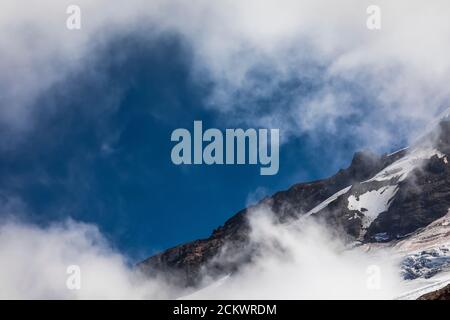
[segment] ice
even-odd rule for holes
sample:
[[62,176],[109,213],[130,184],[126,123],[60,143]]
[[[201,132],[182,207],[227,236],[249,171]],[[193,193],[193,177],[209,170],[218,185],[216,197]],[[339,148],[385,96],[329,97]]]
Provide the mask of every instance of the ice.
[[438,273],[450,268],[450,252],[449,245],[442,245],[442,246],[425,250],[420,251],[407,256],[402,262],[401,266],[402,270],[402,275],[405,279],[409,280],[419,278],[430,278]]

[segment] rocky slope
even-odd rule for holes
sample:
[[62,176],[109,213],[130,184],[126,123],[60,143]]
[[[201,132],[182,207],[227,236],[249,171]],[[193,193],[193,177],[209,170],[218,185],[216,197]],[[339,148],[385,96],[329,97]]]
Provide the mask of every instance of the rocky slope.
[[[148,275],[152,275],[161,271],[170,279],[176,279],[188,287],[197,284],[205,270],[214,278],[231,273],[250,260],[258,249],[248,241],[249,224],[246,218],[251,211],[264,207],[270,208],[274,213],[279,224],[287,223],[308,217],[319,220],[347,236],[348,240],[362,245],[381,244],[392,246],[403,246],[413,235],[417,238],[426,228],[447,215],[450,207],[450,121],[444,119],[435,128],[410,148],[391,154],[380,156],[367,152],[356,153],[349,167],[326,179],[305,183],[296,184],[287,190],[279,192],[252,207],[240,211],[213,232],[209,238],[195,241],[169,249],[138,264],[139,269]],[[409,272],[405,271],[410,277],[432,275],[436,270],[422,270],[415,273],[416,262],[430,268],[426,255],[433,256],[433,251],[421,254],[416,251],[422,249],[420,245],[415,247],[416,256],[410,256]],[[229,254],[230,259],[214,259],[219,255]],[[450,235],[450,229],[444,226],[443,237]]]
[[443,288],[433,292],[428,293],[418,298],[418,300],[450,300],[450,285],[447,285],[447,286]]

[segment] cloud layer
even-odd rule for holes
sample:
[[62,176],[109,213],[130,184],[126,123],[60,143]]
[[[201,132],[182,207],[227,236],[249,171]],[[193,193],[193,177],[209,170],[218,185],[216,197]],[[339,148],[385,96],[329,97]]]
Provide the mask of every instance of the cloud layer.
[[[211,284],[206,272],[204,276],[206,288],[199,288],[189,292],[168,284],[160,278],[143,278],[128,262],[127,257],[112,249],[94,225],[70,221],[45,227],[15,222],[3,222],[0,227],[0,284],[0,298],[5,299],[154,299],[183,297],[193,299],[388,299],[401,294],[399,272],[387,252],[379,252],[375,255],[354,250],[346,250],[344,244],[330,234],[326,229],[314,224],[283,226],[273,223],[271,213],[263,210],[254,214],[251,223],[252,231],[250,235],[251,243],[261,246],[261,254],[252,262],[224,281]],[[74,273],[68,273],[68,267],[74,265],[80,268],[80,290],[73,290],[66,285]]]
[[[94,225],[79,223],[70,220],[64,223],[57,224],[44,228],[33,225],[15,222],[2,223],[0,227],[0,261],[1,265],[0,282],[0,299],[143,299],[168,297],[171,289],[156,280],[145,280],[132,270],[125,257],[112,249]],[[71,266],[78,266],[80,271],[80,290],[75,290],[67,283],[75,273],[67,268]]]
[[67,74],[85,64],[95,52],[97,43],[112,41],[123,32],[150,33],[173,32],[182,36],[192,48],[194,56],[193,81],[211,81],[214,86],[213,93],[207,99],[206,107],[222,112],[230,123],[279,127],[289,136],[316,132],[346,135],[352,135],[362,143],[384,149],[396,140],[410,138],[415,130],[428,121],[440,110],[448,104],[449,96],[450,64],[447,58],[449,50],[450,23],[447,19],[450,7],[447,1],[435,1],[428,3],[421,1],[380,1],[376,3],[381,9],[381,31],[371,31],[366,28],[366,8],[370,3],[353,0],[346,0],[337,4],[331,1],[290,0],[278,1],[197,1],[193,4],[182,1],[146,1],[132,0],[119,10],[112,2],[101,0],[77,1],[82,13],[82,30],[70,31],[66,29],[66,7],[73,2],[45,0],[36,5],[29,3],[25,11],[13,0],[2,4],[0,40],[1,69],[0,84],[2,90],[0,120],[4,127],[16,132],[29,130],[33,123],[36,110],[29,109],[39,95],[51,89],[54,83],[63,80]]
[[250,235],[250,242],[260,247],[260,254],[249,264],[240,269],[238,273],[222,279],[185,298],[192,299],[345,299],[391,299],[397,296],[403,290],[396,263],[388,251],[379,250],[372,253],[363,252],[357,248],[351,249],[332,232],[324,227],[311,221],[305,221],[300,224],[282,225],[276,224],[270,211],[264,209],[251,213],[250,222],[252,231]]

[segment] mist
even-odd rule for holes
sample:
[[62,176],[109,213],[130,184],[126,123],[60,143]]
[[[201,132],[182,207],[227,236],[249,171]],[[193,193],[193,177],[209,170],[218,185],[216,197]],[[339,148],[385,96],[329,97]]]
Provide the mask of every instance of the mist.
[[[270,211],[260,210],[250,216],[251,229],[250,243],[259,245],[260,250],[251,263],[242,266],[239,271],[222,279],[210,279],[205,269],[204,280],[199,287],[188,289],[167,284],[163,276],[146,278],[136,270],[128,257],[113,249],[95,225],[76,222],[72,220],[45,227],[16,222],[3,222],[0,228],[0,289],[0,298],[9,299],[160,299],[171,298],[206,299],[391,299],[401,293],[401,281],[398,268],[387,252],[366,253],[356,248],[349,250],[348,246],[327,229],[311,221],[288,225],[276,224]],[[80,274],[79,288],[72,288],[68,282],[73,278],[68,266],[79,266]],[[215,259],[228,259],[233,257],[220,255]]]
[[250,237],[250,242],[259,245],[259,252],[250,264],[246,265],[235,274],[230,275],[204,288],[195,294],[187,296],[188,299],[392,299],[402,291],[402,281],[399,274],[397,263],[388,250],[379,250],[369,253],[350,246],[331,230],[315,221],[303,219],[301,223],[293,223],[288,225],[275,223],[274,214],[267,209],[261,209],[252,213],[250,220],[251,230]]
[[[0,228],[0,299],[135,299],[166,298],[172,295],[171,288],[155,279],[145,279],[131,268],[130,262],[126,257],[113,249],[95,225],[66,220],[68,221],[45,227],[41,227],[21,222],[3,222]],[[71,266],[76,266],[80,271],[79,286],[71,286],[72,273]]]

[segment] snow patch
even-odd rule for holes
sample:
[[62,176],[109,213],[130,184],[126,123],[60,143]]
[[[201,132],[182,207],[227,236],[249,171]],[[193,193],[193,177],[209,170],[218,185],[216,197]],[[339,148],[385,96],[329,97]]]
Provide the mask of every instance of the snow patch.
[[450,283],[450,272],[448,272],[443,274],[439,277],[434,277],[430,279],[424,279],[420,278],[415,280],[408,280],[404,281],[407,282],[415,288],[395,298],[395,300],[415,300],[423,295],[443,288]]
[[409,149],[409,147],[404,147],[406,148],[402,148],[387,155],[389,157],[405,150]]
[[387,167],[377,174],[372,178],[362,183],[374,181],[387,181],[397,177],[401,182],[407,177],[410,172],[421,165],[424,161],[433,157],[433,156],[437,156],[440,158],[446,157],[439,150],[432,148],[417,148],[410,153],[395,162]]
[[380,213],[387,211],[390,205],[392,199],[398,191],[398,187],[395,185],[393,186],[389,186],[383,187],[377,190],[369,191],[359,196],[351,195],[348,199],[348,209],[354,211],[358,211],[364,215],[362,220],[363,228],[367,229],[373,221],[377,218]]
[[351,185],[347,187],[334,194],[312,209],[305,214],[304,217],[306,217],[316,213],[322,210],[328,206],[328,205],[336,200],[342,195],[346,194],[351,188],[352,187]]

